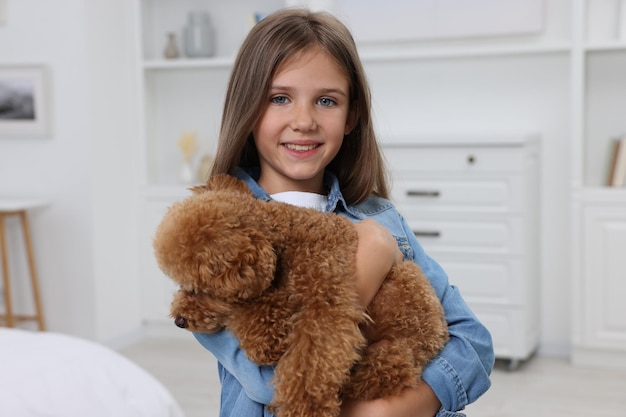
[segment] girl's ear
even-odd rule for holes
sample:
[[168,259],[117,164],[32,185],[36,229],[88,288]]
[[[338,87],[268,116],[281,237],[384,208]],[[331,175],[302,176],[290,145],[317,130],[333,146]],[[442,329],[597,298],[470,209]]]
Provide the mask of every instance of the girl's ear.
[[356,125],[357,119],[356,107],[355,103],[352,103],[346,122],[344,133],[344,135],[349,135]]

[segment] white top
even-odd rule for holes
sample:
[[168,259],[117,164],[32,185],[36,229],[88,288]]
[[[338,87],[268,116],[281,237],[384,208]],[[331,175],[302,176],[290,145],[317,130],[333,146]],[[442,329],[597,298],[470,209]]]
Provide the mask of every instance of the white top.
[[276,201],[282,202],[302,207],[315,209],[321,211],[325,211],[328,201],[328,196],[309,192],[293,191],[275,193],[270,196]]
[[13,212],[18,211],[27,210],[48,205],[49,203],[43,200],[33,198],[21,197],[0,197],[0,212]]

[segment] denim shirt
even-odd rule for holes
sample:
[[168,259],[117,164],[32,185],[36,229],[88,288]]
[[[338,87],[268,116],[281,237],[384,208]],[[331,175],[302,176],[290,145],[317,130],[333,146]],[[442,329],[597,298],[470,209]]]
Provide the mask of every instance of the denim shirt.
[[[326,211],[340,214],[355,222],[370,218],[374,219],[387,228],[396,239],[405,259],[412,259],[419,265],[432,284],[443,306],[450,335],[450,339],[442,350],[424,369],[422,379],[432,388],[442,405],[436,417],[460,417],[465,415],[458,412],[481,396],[491,385],[489,376],[494,363],[494,355],[491,337],[488,331],[478,320],[466,304],[456,287],[449,284],[447,276],[438,263],[426,255],[406,221],[389,200],[373,196],[358,205],[347,205],[340,190],[337,178],[328,171],[325,176],[325,183],[330,189]],[[222,386],[220,417],[273,417],[265,406],[273,399],[273,366],[260,366],[250,361],[239,346],[236,338],[226,329],[213,334],[193,333],[197,340],[217,358],[219,375]],[[269,202],[272,198],[256,183],[259,173],[258,169],[246,171],[237,167],[235,176],[245,181],[256,197]]]

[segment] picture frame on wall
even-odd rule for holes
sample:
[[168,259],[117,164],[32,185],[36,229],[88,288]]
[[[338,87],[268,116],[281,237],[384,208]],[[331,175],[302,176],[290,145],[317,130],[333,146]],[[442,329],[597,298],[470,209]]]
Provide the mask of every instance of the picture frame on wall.
[[0,65],[0,139],[21,138],[31,138],[46,137],[49,133],[50,110],[48,100],[48,76],[46,67],[41,65],[23,66],[14,66]]
[[0,25],[6,24],[7,20],[7,0],[0,0]]

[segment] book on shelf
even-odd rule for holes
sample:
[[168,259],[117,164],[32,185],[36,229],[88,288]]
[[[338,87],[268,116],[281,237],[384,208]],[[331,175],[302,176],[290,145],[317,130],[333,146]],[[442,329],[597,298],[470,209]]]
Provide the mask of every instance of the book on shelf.
[[608,179],[608,185],[614,187],[619,187],[624,186],[626,179],[626,136],[614,140],[612,145],[611,162]]

